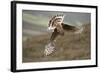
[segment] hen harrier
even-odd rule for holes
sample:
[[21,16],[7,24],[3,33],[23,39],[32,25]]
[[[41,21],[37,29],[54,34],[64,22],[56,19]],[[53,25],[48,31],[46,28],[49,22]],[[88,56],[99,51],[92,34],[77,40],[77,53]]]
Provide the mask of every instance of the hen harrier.
[[71,31],[75,33],[81,33],[83,29],[82,27],[78,27],[70,25],[63,23],[64,17],[64,15],[57,15],[53,16],[49,22],[48,26],[48,30],[52,30],[52,36],[51,34],[49,45],[48,43],[45,47],[45,52],[44,50],[45,55],[48,55],[52,53],[55,49],[55,40],[58,35],[64,36],[64,32],[67,31]]

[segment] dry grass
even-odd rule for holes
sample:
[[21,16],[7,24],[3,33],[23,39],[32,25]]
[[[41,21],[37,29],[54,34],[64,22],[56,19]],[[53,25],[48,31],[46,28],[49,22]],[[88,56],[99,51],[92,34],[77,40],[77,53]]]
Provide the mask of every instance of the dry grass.
[[39,62],[50,61],[54,61],[69,60],[81,60],[90,59],[91,54],[90,49],[91,51],[90,42],[90,24],[85,25],[83,26],[85,27],[83,32],[80,34],[75,34],[67,32],[65,34],[63,37],[59,36],[57,38],[56,45],[57,47],[55,52],[48,56],[45,56],[44,53],[45,46],[48,42],[50,37],[50,34],[43,35],[30,38],[23,42],[23,60],[21,61],[26,62]]

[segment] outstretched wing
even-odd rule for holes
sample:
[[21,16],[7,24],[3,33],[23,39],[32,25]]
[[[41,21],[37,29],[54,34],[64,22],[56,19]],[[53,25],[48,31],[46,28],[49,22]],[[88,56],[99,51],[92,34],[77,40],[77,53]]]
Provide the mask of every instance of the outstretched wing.
[[53,16],[49,22],[48,26],[48,30],[53,30],[58,26],[56,25],[61,25],[62,21],[63,23],[64,15],[55,15],[57,16]]
[[71,31],[76,31],[78,29],[74,26],[62,23],[62,26],[64,30]]
[[75,32],[77,34],[82,32],[84,28],[83,26],[78,27],[80,26],[74,26],[62,23],[62,26],[64,30],[69,31]]

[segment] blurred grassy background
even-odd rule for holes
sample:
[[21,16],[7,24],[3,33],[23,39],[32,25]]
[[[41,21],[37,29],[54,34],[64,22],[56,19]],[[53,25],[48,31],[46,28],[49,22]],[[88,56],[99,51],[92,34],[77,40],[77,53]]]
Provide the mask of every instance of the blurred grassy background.
[[[90,59],[91,54],[90,49],[91,51],[90,42],[90,33],[91,29],[90,31],[91,24],[86,24],[89,23],[90,23],[91,14],[90,13],[86,13],[70,12],[65,12],[49,11],[44,11],[28,10],[23,10],[22,15],[22,21],[23,19],[22,24],[22,42],[23,46],[22,51],[22,60],[24,63],[29,62],[36,62],[53,61],[70,60],[81,60]],[[50,55],[49,56],[45,56],[44,53],[45,45],[47,45],[49,40],[52,33],[48,31],[47,32],[48,23],[52,16],[56,15],[57,14],[63,14],[65,15],[64,19],[64,23],[69,23],[67,24],[75,26],[77,25],[81,25],[83,24],[85,28],[83,32],[80,34],[73,34],[72,32],[68,32],[66,31],[64,36],[58,36],[56,39],[56,51]]]
[[47,61],[54,61],[69,60],[81,60],[90,59],[91,54],[90,50],[91,52],[90,41],[90,24],[87,24],[83,26],[85,27],[83,32],[80,34],[74,34],[71,32],[65,32],[65,35],[63,36],[58,36],[56,41],[56,45],[57,47],[55,52],[48,56],[45,56],[44,53],[45,45],[48,43],[51,33],[43,34],[44,35],[34,36],[33,37],[26,39],[28,40],[23,41],[23,62],[39,62],[44,61],[42,62]]

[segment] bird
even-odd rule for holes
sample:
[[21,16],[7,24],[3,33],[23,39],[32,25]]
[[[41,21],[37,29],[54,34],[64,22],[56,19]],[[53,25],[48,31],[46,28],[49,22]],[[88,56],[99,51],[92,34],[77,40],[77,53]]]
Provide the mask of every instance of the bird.
[[53,54],[53,52],[55,49],[55,39],[56,39],[58,35],[64,36],[65,31],[68,31],[73,32],[77,34],[77,33],[81,33],[83,31],[83,27],[82,26],[80,27],[73,26],[65,23],[63,22],[64,18],[64,15],[62,14],[58,14],[54,16],[49,20],[48,26],[48,30],[52,31],[52,34],[49,40],[49,45],[48,43],[45,47],[45,52],[44,50],[45,55],[50,55],[52,52]]

